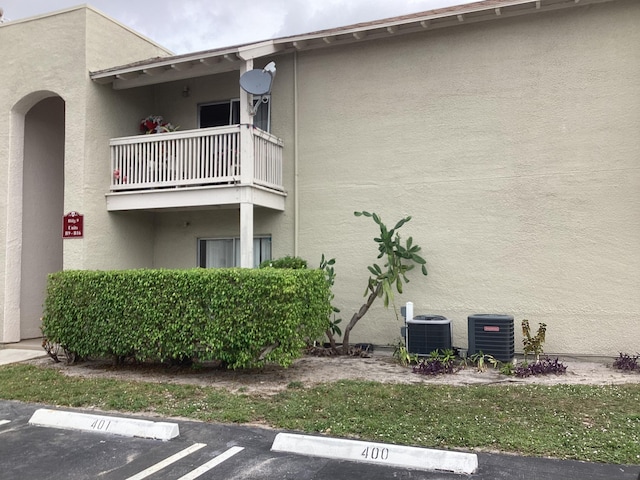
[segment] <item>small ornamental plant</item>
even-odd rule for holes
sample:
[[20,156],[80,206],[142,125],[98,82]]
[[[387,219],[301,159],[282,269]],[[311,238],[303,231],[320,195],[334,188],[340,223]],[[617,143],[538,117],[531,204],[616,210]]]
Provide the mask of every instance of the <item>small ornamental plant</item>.
[[401,365],[405,367],[410,365],[419,363],[419,359],[418,354],[410,353],[407,348],[404,341],[400,341],[394,348],[393,354],[393,358]]
[[[546,333],[547,325],[544,323],[540,323],[536,334],[532,335],[529,320],[525,319],[522,322],[523,346],[524,360],[520,363],[515,363],[510,366],[503,365],[500,372],[506,375],[513,375],[520,378],[526,378],[531,376],[548,375],[548,374],[561,375],[565,373],[567,368],[557,357],[553,359],[547,356],[540,358],[543,353],[543,345],[546,339]],[[527,358],[531,354],[535,354],[535,360],[530,363]]]
[[438,350],[431,352],[429,356],[423,359],[415,366],[412,369],[414,373],[430,376],[433,376],[443,374],[454,374],[457,370],[455,359],[456,359],[454,351],[450,349],[446,349],[442,351]]
[[626,371],[636,371],[640,372],[640,366],[638,362],[640,358],[640,354],[634,355],[630,355],[626,353],[621,352],[618,358],[615,359],[613,363],[613,367],[619,370]]
[[552,374],[560,375],[565,373],[567,367],[556,358],[552,360],[550,357],[544,357],[546,358],[540,359],[533,363],[527,363],[526,361],[514,367],[513,373],[516,377],[523,378],[532,376]]
[[540,356],[543,352],[543,345],[545,341],[546,331],[546,323],[540,323],[535,337],[531,334],[531,330],[528,319],[522,320],[523,344],[523,349],[525,360],[526,360],[528,354],[534,354],[537,362],[540,360]]
[[165,121],[163,117],[158,115],[151,115],[140,121],[140,132],[146,134],[163,133],[176,131],[179,127],[175,126],[170,123]]

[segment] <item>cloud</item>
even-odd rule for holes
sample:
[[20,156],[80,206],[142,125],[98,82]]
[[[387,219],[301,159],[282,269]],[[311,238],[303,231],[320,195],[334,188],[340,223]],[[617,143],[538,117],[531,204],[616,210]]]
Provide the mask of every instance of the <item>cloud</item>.
[[156,0],[154,8],[141,10],[134,16],[129,16],[125,23],[177,53],[183,53],[216,48],[304,33],[417,12],[470,1],[466,0],[407,0],[390,2],[386,0],[303,0],[244,0],[193,0],[177,4]]
[[[89,0],[90,4],[124,24],[177,53],[183,53],[229,46],[284,36],[299,34],[443,7],[454,4],[467,3],[472,0],[254,0],[187,0],[180,2],[173,0],[154,0],[150,2],[133,2],[129,0]],[[1,0],[6,17],[15,20],[76,6],[79,0]]]
[[[236,0],[232,2],[225,0],[195,0],[167,8],[163,7],[164,22],[154,20],[150,28],[144,31],[144,27],[137,27],[146,35],[154,39],[161,38],[164,45],[178,53],[209,49],[273,38],[281,27],[284,10],[283,2],[268,0],[260,3],[261,7],[256,9],[256,2],[249,0]],[[145,24],[149,23],[147,18]]]

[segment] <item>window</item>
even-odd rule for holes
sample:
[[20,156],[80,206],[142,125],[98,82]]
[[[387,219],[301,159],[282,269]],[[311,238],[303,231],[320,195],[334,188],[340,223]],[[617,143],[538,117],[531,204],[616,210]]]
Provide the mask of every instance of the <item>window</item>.
[[214,127],[240,124],[240,104],[239,100],[232,100],[230,101],[217,103],[205,104],[199,106],[199,122],[200,128]]
[[[212,239],[200,239],[198,242],[198,266],[204,268],[227,268],[240,266],[240,239],[236,237],[234,238]],[[254,252],[254,268],[258,267],[261,262],[271,259],[271,237],[255,237],[253,246]]]
[[[240,123],[240,101],[236,99],[230,101],[204,104],[199,105],[199,124],[200,128],[214,127],[232,125],[236,125]],[[268,132],[270,131],[270,102],[266,103],[260,103],[256,114],[253,118],[253,123],[256,127]]]
[[270,102],[266,103],[261,102],[253,119],[254,126],[266,132],[270,132],[270,108],[271,100],[268,101]]

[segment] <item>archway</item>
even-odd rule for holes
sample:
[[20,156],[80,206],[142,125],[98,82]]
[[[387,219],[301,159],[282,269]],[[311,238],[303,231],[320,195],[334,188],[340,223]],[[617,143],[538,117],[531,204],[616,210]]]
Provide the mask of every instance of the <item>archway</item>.
[[4,316],[2,342],[12,342],[41,336],[40,328],[48,274],[63,269],[62,224],[64,204],[65,101],[52,92],[35,92],[19,101],[12,111],[10,156],[9,167],[9,186],[7,194],[7,241],[6,246]]
[[25,132],[23,174],[23,232],[21,274],[22,279],[20,308],[21,314],[20,339],[41,337],[40,322],[45,295],[47,274],[63,269],[61,221],[64,207],[64,144],[65,140],[64,113],[64,101],[59,97],[52,97],[41,101],[29,110],[25,117]]

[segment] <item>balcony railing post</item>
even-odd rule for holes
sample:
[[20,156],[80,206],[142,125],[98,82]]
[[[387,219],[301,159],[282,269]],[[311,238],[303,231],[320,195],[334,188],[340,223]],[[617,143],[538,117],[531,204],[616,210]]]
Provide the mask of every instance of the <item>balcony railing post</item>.
[[255,156],[253,128],[250,124],[242,124],[240,127],[240,176],[241,184],[247,185],[253,183],[254,177],[254,154]]

